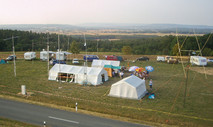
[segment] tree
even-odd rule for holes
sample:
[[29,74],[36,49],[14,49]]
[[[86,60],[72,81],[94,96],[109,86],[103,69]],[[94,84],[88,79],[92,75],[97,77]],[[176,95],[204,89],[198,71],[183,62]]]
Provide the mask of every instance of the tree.
[[72,41],[70,48],[70,50],[73,54],[77,54],[80,53],[79,46],[76,42],[77,41]]
[[132,50],[133,49],[129,46],[123,46],[122,51],[122,53],[126,55],[131,54]]
[[178,44],[175,44],[172,50],[172,55],[178,56],[179,54]]

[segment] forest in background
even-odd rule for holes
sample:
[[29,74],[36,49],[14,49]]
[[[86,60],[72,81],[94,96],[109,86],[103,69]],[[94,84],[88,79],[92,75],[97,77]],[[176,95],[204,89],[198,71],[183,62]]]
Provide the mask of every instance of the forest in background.
[[[104,35],[98,36],[86,35],[86,39],[87,49],[88,52],[122,52],[122,48],[127,46],[131,48],[131,54],[140,55],[173,55],[174,48],[177,43],[177,37],[172,35],[166,36],[156,36],[134,35],[130,36],[120,35]],[[30,31],[6,30],[0,30],[0,51],[12,51],[12,40],[3,40],[9,38],[13,35],[14,36],[18,36],[18,38],[14,39],[15,49],[17,51],[41,51],[42,49],[46,49],[47,45],[47,40],[48,33],[37,33]],[[186,38],[186,36],[178,36],[178,39],[181,45],[185,41],[182,49],[187,50],[199,50],[199,45],[202,50],[203,45],[205,47],[202,51],[202,55],[207,56],[213,56],[213,38],[210,34],[206,34],[203,36],[198,36],[196,41],[196,36],[191,36]],[[70,49],[72,42],[76,42],[76,45],[79,51],[85,51],[84,43],[85,43],[83,35],[81,36],[63,35],[59,35],[60,44],[60,48],[66,51],[70,51]],[[49,40],[50,50],[56,51],[58,47],[58,34],[49,34]],[[188,55],[188,53],[184,51],[183,55]],[[197,40],[199,42],[197,45]],[[209,41],[206,43],[207,39]]]

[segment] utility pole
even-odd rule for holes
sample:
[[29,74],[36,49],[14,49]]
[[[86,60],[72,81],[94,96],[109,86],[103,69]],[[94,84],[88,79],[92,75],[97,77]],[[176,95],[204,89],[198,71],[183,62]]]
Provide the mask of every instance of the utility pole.
[[84,44],[86,52],[86,58],[85,56],[86,60],[86,63],[84,63],[84,69],[85,83],[86,86],[87,82],[87,57],[88,59],[87,54],[87,47],[85,33],[84,35],[84,39],[85,43]]
[[49,78],[49,33],[47,33],[47,63],[48,69],[47,67],[48,76]]
[[13,34],[11,38],[4,39],[4,41],[8,40],[12,40],[12,47],[13,55],[14,69],[14,75],[16,78],[16,68],[15,55],[15,51],[14,42],[14,38],[17,38],[20,36],[16,36],[14,37]]

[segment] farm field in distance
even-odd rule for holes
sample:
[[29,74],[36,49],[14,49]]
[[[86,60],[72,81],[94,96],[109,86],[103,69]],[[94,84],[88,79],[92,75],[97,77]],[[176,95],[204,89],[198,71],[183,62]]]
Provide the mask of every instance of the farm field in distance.
[[[71,109],[75,107],[75,103],[78,102],[78,108],[81,110],[87,110],[93,112],[115,116],[121,117],[120,119],[157,126],[175,125],[178,126],[213,126],[213,115],[212,111],[213,99],[213,75],[208,74],[206,79],[204,74],[197,71],[193,71],[193,68],[199,68],[192,66],[189,71],[188,78],[187,91],[185,105],[184,104],[184,94],[186,81],[181,64],[169,64],[155,61],[156,56],[147,56],[151,58],[151,61],[145,61],[130,62],[140,55],[126,58],[128,61],[121,62],[121,66],[127,66],[128,62],[130,66],[136,65],[134,66],[144,67],[149,65],[154,67],[154,71],[149,74],[153,81],[153,91],[156,95],[156,99],[150,100],[147,96],[140,100],[133,100],[117,98],[107,96],[112,84],[120,80],[118,77],[112,78],[108,78],[110,80],[99,86],[84,86],[72,83],[61,83],[54,81],[48,81],[47,63],[38,60],[30,61],[26,61],[22,59],[18,59],[16,62],[17,71],[17,78],[14,77],[13,66],[13,62],[11,61],[7,64],[0,65],[1,74],[0,75],[0,95],[5,96],[10,96],[25,100],[41,102],[42,103],[46,103],[58,106],[63,106]],[[24,96],[20,95],[21,89],[21,85],[26,85],[28,95]],[[9,54],[8,52],[0,52],[0,58],[5,58],[5,56]],[[209,70],[213,68],[213,64],[206,66],[206,70]],[[18,58],[21,58],[21,53],[23,56],[23,52],[16,52]],[[148,85],[148,80],[146,80],[146,86],[148,91],[150,91]],[[125,72],[125,77],[129,76],[130,72]],[[66,63],[71,64],[71,60]],[[82,58],[82,55],[76,57]],[[83,65],[82,60],[80,65]]]

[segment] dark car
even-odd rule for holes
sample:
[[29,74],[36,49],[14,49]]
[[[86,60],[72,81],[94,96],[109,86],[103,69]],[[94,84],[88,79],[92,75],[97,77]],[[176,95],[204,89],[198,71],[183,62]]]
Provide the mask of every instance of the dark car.
[[147,57],[141,57],[136,59],[138,60],[136,61],[149,61],[149,58]]
[[96,55],[86,55],[82,58],[85,60],[86,60],[86,57],[88,62],[92,62],[94,60],[99,60],[99,57]]
[[64,61],[54,60],[49,62],[51,63],[49,64],[55,65],[56,64],[60,64],[58,63],[62,64],[66,64],[66,62]]
[[9,61],[15,60],[13,59],[15,58],[16,60],[16,55],[11,55],[9,56],[8,56],[6,60]]

